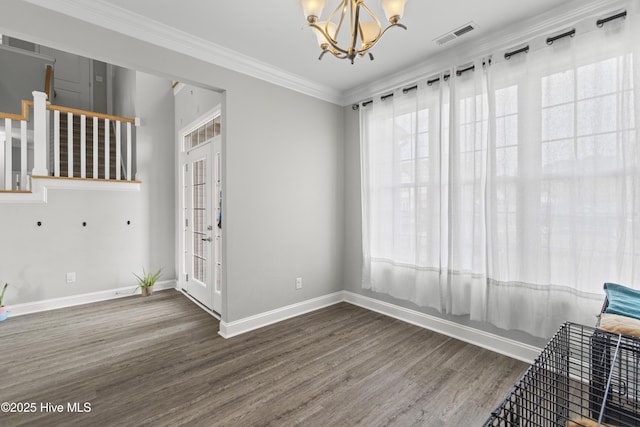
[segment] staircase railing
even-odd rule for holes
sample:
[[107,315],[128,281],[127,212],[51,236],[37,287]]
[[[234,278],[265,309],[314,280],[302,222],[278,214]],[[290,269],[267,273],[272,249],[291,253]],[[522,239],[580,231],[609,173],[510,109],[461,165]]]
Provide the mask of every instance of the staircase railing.
[[[35,130],[29,123],[30,111],[34,106],[35,101],[31,101],[23,100],[21,104],[21,114],[5,113],[0,113],[0,190],[8,191],[28,189],[27,169],[28,161],[28,146],[33,144],[33,137],[29,138],[29,130],[32,135]],[[19,161],[20,165],[15,181],[13,178],[14,169],[13,164],[13,151],[14,127],[19,129]],[[35,171],[35,156],[32,156],[34,165]],[[37,172],[41,173],[42,164]],[[14,126],[14,122],[19,123],[19,126]]]
[[[53,112],[53,163],[54,171],[53,176],[61,176],[99,179],[132,180],[131,172],[132,152],[132,127],[135,123],[135,119],[120,117],[70,108],[51,105],[46,107]],[[112,165],[117,166],[121,165],[123,142],[124,135],[124,148],[125,174],[123,178],[120,167],[114,167],[115,176],[111,176]],[[61,169],[61,164],[65,163],[61,157],[61,147],[66,143],[66,175]],[[74,156],[74,149],[78,136],[80,153],[79,159]],[[115,124],[115,135],[111,135],[111,121]],[[66,142],[61,139],[62,130],[66,130]],[[87,156],[88,144],[90,144],[91,156]],[[74,123],[79,123],[80,129],[75,128]],[[61,120],[62,114],[66,115],[65,120]],[[111,149],[113,143],[115,148],[114,154]],[[76,161],[81,162],[78,169]],[[91,177],[87,172],[90,167]],[[102,156],[102,164],[98,163]],[[111,142],[114,136],[115,142]],[[87,141],[89,135],[91,140]]]
[[[133,136],[132,127],[138,124],[136,119],[122,117],[46,104],[47,95],[42,92],[33,92],[33,101],[22,100],[22,114],[0,113],[0,190],[11,191],[27,189],[29,172],[27,166],[32,164],[31,176],[47,176],[102,180],[130,181],[134,180],[133,171]],[[14,156],[13,147],[14,134],[18,127],[13,122],[19,122],[20,135],[19,156]],[[49,155],[49,126],[53,123],[51,162],[46,161]],[[20,168],[16,169],[13,164],[14,157],[19,157]],[[112,128],[111,124],[115,125],[115,135],[111,136]],[[79,156],[74,156],[74,152],[78,147],[80,152]],[[66,152],[66,159],[61,159],[61,153]],[[67,166],[61,171],[61,164]],[[115,168],[112,175],[111,164]],[[51,175],[48,165],[52,168]],[[73,124],[79,124],[79,128]]]

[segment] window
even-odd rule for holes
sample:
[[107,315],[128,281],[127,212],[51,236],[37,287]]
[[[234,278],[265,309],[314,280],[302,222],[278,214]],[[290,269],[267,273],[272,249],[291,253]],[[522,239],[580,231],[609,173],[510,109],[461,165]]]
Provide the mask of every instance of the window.
[[601,305],[601,285],[607,281],[629,284],[640,283],[640,270],[635,267],[640,256],[640,156],[636,129],[637,71],[633,69],[636,44],[619,21],[617,31],[595,31],[531,51],[521,58],[485,64],[477,60],[474,70],[430,86],[418,84],[418,90],[405,95],[400,93],[361,110],[363,185],[363,286],[445,312],[491,323],[501,328],[522,330],[547,338],[566,320],[588,324]]
[[211,141],[215,137],[219,136],[221,131],[221,116],[217,116],[193,130],[184,136],[183,145],[183,150],[188,151],[200,145]]
[[[632,212],[624,206],[631,201],[632,193],[625,194],[626,183],[634,180],[635,170],[625,163],[625,153],[633,153],[635,144],[633,82],[622,70],[630,68],[630,54],[586,64],[576,68],[544,76],[541,81],[542,91],[541,114],[541,205],[548,227],[544,228],[543,247],[548,247],[547,257],[554,260],[553,273],[559,281],[568,282],[587,279],[595,273],[599,278],[607,273],[613,275],[618,261],[623,255],[617,247],[626,240],[626,227],[620,226],[621,217],[633,222]],[[562,264],[568,257],[588,261],[579,271],[568,271]],[[591,290],[595,293],[603,284],[595,282]],[[626,247],[627,256],[633,256]]]

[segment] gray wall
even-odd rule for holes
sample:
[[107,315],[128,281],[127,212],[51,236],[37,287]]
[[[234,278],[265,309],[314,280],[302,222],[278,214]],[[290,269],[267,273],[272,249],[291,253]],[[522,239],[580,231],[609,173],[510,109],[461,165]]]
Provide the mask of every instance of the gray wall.
[[[140,192],[58,190],[49,190],[47,204],[0,204],[0,233],[3,243],[0,247],[0,281],[12,283],[5,300],[9,304],[18,304],[136,285],[132,272],[140,272],[143,266],[147,269],[163,268],[163,279],[173,279],[175,275],[173,264],[174,255],[173,248],[174,196],[173,183],[174,153],[173,98],[170,81],[142,73],[134,73],[136,110],[133,115],[137,115],[146,126],[137,133],[137,144],[140,162],[138,179],[142,181]],[[66,284],[66,272],[77,272],[76,284]],[[41,228],[36,225],[37,221],[43,222]]]
[[29,53],[16,52],[10,48],[0,47],[0,86],[0,112],[19,114],[21,113],[21,100],[33,100],[32,91],[44,91],[46,71],[46,64],[53,64],[52,60]]
[[[228,320],[234,320],[343,289],[341,276],[343,249],[343,121],[342,108],[289,90],[236,74],[226,82],[226,110],[223,114],[223,154],[226,158],[224,183],[226,232],[228,289]],[[295,277],[303,277],[303,289],[295,290]]]
[[[344,117],[341,107],[183,55],[16,0],[3,2],[3,13],[0,17],[0,29],[7,34],[19,34],[22,38],[107,62],[176,80],[223,90],[223,161],[225,237],[223,241],[223,320],[232,321],[342,289],[343,227],[343,155]],[[164,209],[173,199],[157,186],[150,190],[152,215],[163,215],[153,209]],[[152,180],[170,181],[161,175],[174,173],[159,168],[149,173]],[[303,290],[295,291],[295,277],[304,278]],[[168,226],[168,220],[154,222],[154,227]],[[153,147],[162,142],[149,140]],[[146,162],[139,160],[140,172]],[[165,232],[159,228],[152,228],[154,232]]]
[[135,71],[120,67],[113,67],[112,91],[113,107],[113,114],[124,117],[134,117],[135,115],[136,78],[136,73]]
[[[94,292],[132,285],[136,282],[131,273],[139,270],[148,251],[141,233],[146,220],[142,215],[142,200],[140,193],[67,190],[48,190],[48,204],[28,205],[0,204],[0,233],[2,240],[0,247],[0,281],[12,284],[5,295],[5,303],[10,305]],[[77,272],[77,283],[66,284],[66,272]],[[37,226],[39,220],[43,225]]]
[[93,66],[92,79],[93,103],[93,111],[107,114],[107,68],[106,63],[99,61],[92,61]]
[[187,85],[175,95],[175,119],[176,141],[179,131],[201,117],[206,113],[221,105],[223,97],[220,93],[207,89],[191,85]]
[[[135,106],[136,96],[136,72],[122,67],[112,67],[111,95],[112,101],[112,114],[118,116],[131,118],[136,116],[136,110]],[[137,179],[137,148],[135,144],[132,148],[132,175],[133,179]],[[124,137],[122,140],[123,145],[122,150],[123,156],[126,157],[126,147]],[[132,135],[134,142],[136,139],[137,127],[132,127]]]
[[137,180],[141,181],[142,217],[144,221],[142,237],[146,250],[144,264],[146,271],[162,268],[161,280],[175,279],[174,256],[175,241],[174,236],[175,218],[174,169],[175,165],[174,132],[174,100],[171,81],[160,77],[136,71],[136,81],[135,116],[140,119],[140,126],[136,131]]
[[365,295],[372,297],[371,293],[365,293],[361,286],[362,260],[362,232],[361,209],[361,181],[359,129],[359,112],[354,110],[350,107],[344,107],[345,125],[345,142],[344,151],[345,173],[345,197],[344,201],[345,207],[345,226],[344,243],[345,249],[343,279],[345,290]]

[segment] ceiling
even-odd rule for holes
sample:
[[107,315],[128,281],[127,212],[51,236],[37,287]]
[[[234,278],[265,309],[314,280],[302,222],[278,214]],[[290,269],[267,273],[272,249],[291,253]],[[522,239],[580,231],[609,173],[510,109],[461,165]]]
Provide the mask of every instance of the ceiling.
[[[270,1],[258,0],[240,1],[218,0],[183,0],[178,3],[170,0],[106,0],[106,2],[241,53],[309,80],[343,91],[403,69],[422,60],[444,48],[436,45],[432,39],[472,21],[478,25],[477,32],[471,33],[467,37],[481,37],[492,31],[548,10],[568,1],[558,0],[515,1],[511,0],[456,0],[442,1],[408,0],[402,22],[409,28],[406,32],[399,28],[390,29],[373,50],[375,59],[372,63],[366,56],[352,65],[347,60],[340,60],[328,55],[318,62],[320,51],[311,28],[305,28],[305,20],[299,0],[280,0]],[[367,4],[381,20],[385,19],[378,0],[369,0]],[[323,14],[324,18],[337,4],[337,0],[330,0]],[[452,43],[464,41],[464,37]]]
[[[165,0],[25,0],[51,9],[55,9],[84,20],[123,32],[128,30],[115,19],[125,16],[134,38],[137,23],[144,28],[161,28],[164,38],[149,37],[150,41],[172,48],[173,38],[186,42],[196,41],[198,48],[209,47],[214,54],[209,55],[209,60],[216,62],[215,52],[241,57],[244,64],[253,64],[253,68],[267,67],[272,74],[281,72],[301,84],[315,85],[317,91],[326,90],[336,95],[382,80],[389,76],[407,69],[453,47],[498,33],[507,27],[515,28],[525,20],[529,26],[532,18],[544,13],[547,18],[554,15],[554,8],[565,12],[575,5],[602,2],[602,0],[481,0],[453,0],[443,1],[409,0],[402,21],[409,29],[391,28],[372,51],[376,60],[371,61],[366,57],[359,59],[352,65],[346,60],[339,60],[329,55],[318,61],[320,50],[311,29],[305,27],[305,20],[299,0],[250,0],[246,1],[214,0],[183,0],[179,2]],[[443,46],[438,46],[433,39],[471,22],[476,24],[476,30]],[[368,0],[367,4],[384,21],[384,16],[378,0]],[[330,0],[325,15],[337,5],[337,0]]]

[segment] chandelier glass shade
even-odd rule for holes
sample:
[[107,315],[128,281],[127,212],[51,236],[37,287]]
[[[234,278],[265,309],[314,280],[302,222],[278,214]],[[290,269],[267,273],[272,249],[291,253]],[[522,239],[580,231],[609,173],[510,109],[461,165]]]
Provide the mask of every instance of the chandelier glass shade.
[[[407,0],[379,0],[389,23],[383,30],[381,22],[366,4],[364,0],[340,0],[338,6],[329,14],[327,20],[319,21],[328,0],[301,0],[302,7],[309,27],[313,28],[322,51],[319,60],[328,52],[340,59],[349,59],[353,65],[355,57],[361,57],[367,54],[371,60],[375,59],[369,50],[379,41],[387,30],[392,27],[399,27],[406,30],[405,26],[399,22],[403,15]],[[342,37],[339,42],[340,31],[343,26],[348,26],[349,36]],[[340,46],[344,42],[349,44]]]

